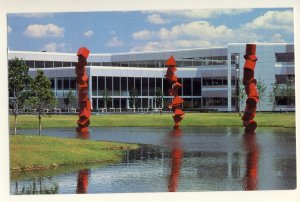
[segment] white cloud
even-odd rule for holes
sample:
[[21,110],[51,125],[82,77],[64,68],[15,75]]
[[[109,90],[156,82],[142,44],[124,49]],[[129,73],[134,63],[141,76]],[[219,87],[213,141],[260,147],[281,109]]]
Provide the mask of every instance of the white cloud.
[[229,43],[246,43],[269,42],[287,42],[283,37],[291,35],[293,28],[293,16],[292,11],[288,10],[286,11],[269,11],[258,17],[251,22],[236,28],[230,28],[225,25],[216,26],[206,21],[196,21],[188,23],[184,23],[176,25],[170,28],[162,28],[158,30],[150,30],[144,29],[140,31],[133,33],[132,36],[138,43],[136,46],[132,47],[131,51],[143,51],[167,49],[190,48],[216,46],[223,46]]
[[104,45],[108,46],[106,47],[119,47],[124,45],[124,44],[120,39],[119,41],[118,37],[114,36],[116,37],[114,37]]
[[283,11],[269,11],[267,12],[263,15],[255,19],[251,22],[244,25],[244,28],[247,29],[255,30],[259,29],[270,30],[281,30],[286,32],[287,31],[291,33],[293,32],[293,26],[294,22],[293,17],[293,11],[291,10],[287,10]]
[[95,33],[91,30],[84,32],[83,35],[88,38],[91,38],[94,34]]
[[135,40],[148,40],[152,38],[153,36],[153,34],[154,32],[149,31],[145,29],[143,30],[142,30],[138,32],[133,33],[132,35]]
[[152,14],[148,16],[147,17],[147,21],[153,24],[165,24],[169,22],[169,21],[164,19],[159,15],[161,14]]
[[48,37],[63,37],[65,29],[56,25],[52,24],[40,25],[42,24],[31,24],[33,25],[29,25],[23,33],[26,36],[35,38]]
[[12,15],[20,17],[29,18],[39,18],[48,17],[52,17],[53,15],[53,13],[14,13],[16,14],[12,14]]
[[284,43],[285,41],[282,36],[281,34],[277,33],[275,33],[275,35],[274,33],[270,39],[270,42],[279,43]]
[[12,32],[12,28],[9,26],[7,26],[7,31],[8,33]]
[[199,10],[191,9],[189,10],[171,10],[151,11],[144,11],[144,13],[160,14],[170,17],[177,17],[192,18],[196,19],[197,18],[205,18],[205,19],[209,18],[213,18],[217,17],[221,15],[238,15],[238,14],[251,12],[254,9],[203,9]]
[[53,52],[70,52],[73,50],[65,43],[47,43],[49,44],[45,44],[42,49],[42,51]]

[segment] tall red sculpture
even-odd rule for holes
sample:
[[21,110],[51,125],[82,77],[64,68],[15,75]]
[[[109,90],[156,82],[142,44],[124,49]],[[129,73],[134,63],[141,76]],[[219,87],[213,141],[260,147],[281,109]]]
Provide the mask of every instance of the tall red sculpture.
[[178,89],[180,89],[183,85],[177,81],[178,79],[175,73],[177,70],[176,66],[176,62],[173,56],[172,56],[166,61],[166,65],[168,68],[165,76],[168,81],[172,84],[172,88],[170,89],[169,90],[169,94],[174,97],[171,104],[170,103],[169,107],[173,112],[173,119],[175,123],[174,127],[172,128],[176,129],[179,128],[179,124],[180,122],[183,118],[184,113],[181,109],[181,104],[185,101],[180,97],[178,95]]
[[243,122],[243,124],[246,128],[245,127],[246,132],[254,131],[257,127],[257,123],[253,120],[255,116],[257,104],[259,100],[258,92],[256,86],[257,81],[254,77],[254,72],[257,59],[256,54],[256,45],[254,44],[247,44],[246,47],[246,53],[244,56],[245,59],[243,80],[243,84],[245,87],[245,91],[247,95],[246,106],[244,114],[242,118]]
[[78,93],[79,101],[79,120],[77,121],[78,127],[76,128],[77,132],[82,133],[88,133],[89,131],[88,127],[90,123],[91,109],[91,105],[90,101],[88,97],[88,77],[86,73],[86,69],[85,67],[87,64],[87,59],[89,55],[90,51],[86,48],[85,47],[81,47],[80,49],[79,47],[77,54],[78,58],[78,62],[76,66],[77,84]]

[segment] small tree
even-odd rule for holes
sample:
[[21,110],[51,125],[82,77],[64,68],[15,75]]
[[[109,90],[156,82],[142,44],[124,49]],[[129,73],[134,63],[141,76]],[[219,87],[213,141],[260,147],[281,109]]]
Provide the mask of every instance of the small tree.
[[103,96],[104,104],[104,108],[107,108],[107,104],[108,106],[111,102],[111,98],[109,94],[108,95],[108,90],[109,89],[105,88],[102,95]]
[[239,86],[238,99],[239,99],[238,103],[239,107],[238,105],[239,111],[239,115],[241,118],[241,108],[244,102],[246,95],[245,91],[245,87],[242,82],[243,81],[239,81]]
[[256,85],[259,96],[259,103],[258,101],[259,110],[260,112],[260,104],[262,100],[263,102],[266,95],[266,88],[267,88],[266,86],[260,78],[259,76],[259,78]]
[[287,98],[287,104],[294,106],[295,102],[295,78],[293,77],[289,77],[291,78],[288,78],[286,85],[285,91],[285,95]]
[[28,106],[30,106],[32,110],[33,109],[34,109],[34,113],[38,119],[39,121],[39,136],[41,133],[41,119],[43,115],[46,115],[46,111],[44,109],[48,108],[53,107],[57,104],[57,100],[54,95],[54,93],[51,89],[51,83],[49,79],[45,77],[43,71],[39,70],[37,70],[37,74],[35,78],[30,82],[30,92],[29,90],[30,95],[29,99],[26,101]]
[[283,89],[281,85],[277,83],[273,83],[272,86],[272,91],[269,92],[269,102],[271,103],[272,107],[272,111],[275,111],[275,107],[277,102],[277,99],[283,96]]
[[17,117],[23,107],[28,94],[27,91],[28,91],[28,87],[30,80],[30,78],[28,74],[29,67],[26,65],[24,61],[17,58],[15,58],[9,65],[9,76],[8,81],[9,79],[9,95],[10,99],[9,100],[10,104],[12,107],[12,113],[14,117],[14,135],[16,135],[17,131]]
[[130,90],[129,95],[130,93],[130,103],[133,107],[134,112],[135,112],[136,104],[138,95],[138,91],[136,87],[134,87]]
[[76,107],[76,98],[72,90],[69,90],[68,95],[67,93],[67,97],[66,104],[69,109],[70,108]]
[[156,90],[155,94],[156,106],[160,107],[158,108],[163,108],[162,103],[163,105],[163,93],[161,88],[159,87],[157,87]]

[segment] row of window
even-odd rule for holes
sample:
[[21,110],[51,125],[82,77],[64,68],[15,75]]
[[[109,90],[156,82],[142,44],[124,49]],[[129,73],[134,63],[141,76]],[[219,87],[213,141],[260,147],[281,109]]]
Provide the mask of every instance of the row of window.
[[[95,96],[111,95],[116,96],[129,96],[135,87],[138,96],[154,96],[162,92],[165,96],[169,95],[168,89],[172,86],[165,78],[150,78],[128,77],[100,77],[92,76],[92,95]],[[179,91],[179,95],[192,96],[201,96],[201,78],[182,78],[177,80],[184,85]]]
[[[103,62],[88,62],[88,66],[107,66],[128,67],[143,67],[154,68],[165,67],[165,64],[166,60],[146,60],[142,61],[125,61]],[[180,59],[176,60],[177,64],[178,67],[201,66],[209,66],[226,65],[227,63],[227,56],[216,56],[212,57],[198,57],[194,58]],[[26,60],[25,62],[28,67],[33,68],[44,68],[65,67],[75,67],[77,62],[51,61],[44,61]]]
[[[227,98],[201,98],[189,98],[185,98],[182,107],[186,109],[195,108],[201,108],[202,106],[207,108],[226,107],[227,107]],[[112,98],[108,100],[106,100],[102,98],[94,98],[93,97],[92,102],[93,109],[105,108],[120,108],[124,109],[133,108],[133,102],[129,99],[131,98]],[[163,108],[167,108],[170,103],[171,103],[171,99],[167,99],[165,98],[159,101],[158,100],[157,98],[138,98],[137,100],[136,98],[135,108],[153,108],[151,109],[157,108],[161,108],[163,105]],[[235,102],[233,97],[232,102],[233,107],[235,103]]]
[[294,52],[289,52],[287,53],[275,53],[276,61],[277,62],[287,62],[294,63]]

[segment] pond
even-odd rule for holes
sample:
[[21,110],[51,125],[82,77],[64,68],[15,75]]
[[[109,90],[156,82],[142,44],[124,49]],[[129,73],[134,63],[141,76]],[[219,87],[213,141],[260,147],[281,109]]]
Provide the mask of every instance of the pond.
[[[43,194],[106,193],[166,192],[171,191],[187,192],[238,190],[281,190],[296,189],[296,144],[295,129],[285,128],[256,128],[256,135],[244,134],[243,129],[238,127],[229,128],[219,127],[185,127],[180,130],[174,130],[164,127],[124,127],[98,128],[90,128],[89,139],[141,144],[141,149],[124,152],[122,163],[104,166],[93,165],[88,167],[82,166],[63,167],[53,170],[18,174],[11,177],[11,194]],[[76,135],[73,128],[62,128],[58,129],[43,129],[44,135],[73,138],[81,138]],[[37,134],[37,130],[19,130],[23,134]]]

